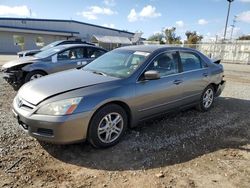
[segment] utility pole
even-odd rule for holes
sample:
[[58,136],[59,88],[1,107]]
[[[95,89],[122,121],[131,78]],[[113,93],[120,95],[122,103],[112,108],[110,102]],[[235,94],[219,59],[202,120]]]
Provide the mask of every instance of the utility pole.
[[227,28],[229,16],[230,12],[231,4],[234,0],[226,0],[229,2],[227,15],[225,28],[224,33],[224,41],[226,38]]
[[237,17],[238,16],[234,16],[233,24],[231,26],[232,28],[231,33],[230,40],[232,40],[232,38],[234,30]]
[[29,13],[31,15],[29,15],[31,19],[32,15],[32,11],[33,10],[29,9]]

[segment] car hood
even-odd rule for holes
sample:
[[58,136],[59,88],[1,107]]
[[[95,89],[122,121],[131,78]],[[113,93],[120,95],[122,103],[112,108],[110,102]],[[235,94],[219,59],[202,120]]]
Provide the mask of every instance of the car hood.
[[104,76],[85,71],[81,69],[80,70],[74,69],[75,70],[70,70],[57,73],[43,77],[33,81],[31,81],[21,87],[18,93],[18,96],[23,99],[34,105],[36,105],[47,98],[63,93],[74,90],[99,84],[111,81],[118,80],[119,78],[110,77],[108,76]]
[[31,63],[37,60],[37,58],[28,56],[28,57],[19,58],[15,60],[10,61],[6,63],[2,66],[2,69],[5,69],[13,67],[19,65],[29,63]]
[[21,54],[32,53],[36,53],[37,51],[37,53],[41,51],[42,50],[37,49],[35,50],[29,50],[21,51],[17,53],[18,55]]

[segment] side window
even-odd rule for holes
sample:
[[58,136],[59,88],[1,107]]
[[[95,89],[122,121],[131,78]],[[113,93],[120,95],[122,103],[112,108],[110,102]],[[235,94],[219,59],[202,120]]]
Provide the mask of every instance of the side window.
[[183,69],[183,72],[194,70],[196,70],[202,68],[202,65],[199,57],[192,53],[184,52],[180,52],[180,56]]
[[67,60],[80,59],[84,57],[84,49],[82,48],[74,48],[72,49],[66,50],[58,54],[58,60]]
[[92,48],[87,48],[86,53],[87,51],[87,58],[96,58],[104,54],[106,52],[100,49]]
[[148,66],[147,71],[150,70],[154,70],[159,72],[161,77],[164,76],[165,76],[178,73],[178,57],[176,53],[173,53],[167,52],[165,53],[160,55]]

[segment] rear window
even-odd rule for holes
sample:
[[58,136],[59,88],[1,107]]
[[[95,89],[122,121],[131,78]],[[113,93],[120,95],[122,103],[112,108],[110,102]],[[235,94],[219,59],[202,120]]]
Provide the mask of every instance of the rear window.
[[196,55],[192,53],[186,52],[180,52],[180,56],[183,69],[184,72],[189,71],[200,69],[202,68],[202,64],[200,58]]

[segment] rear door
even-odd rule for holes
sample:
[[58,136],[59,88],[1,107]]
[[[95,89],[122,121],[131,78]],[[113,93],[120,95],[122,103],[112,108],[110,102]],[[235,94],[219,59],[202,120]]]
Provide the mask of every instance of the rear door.
[[209,77],[210,77],[207,65],[206,64],[197,53],[189,51],[181,51],[179,52],[180,58],[182,71],[183,87],[183,103],[188,104],[188,103],[192,103],[199,100],[201,95],[203,91],[209,83]]
[[[151,115],[161,113],[172,108],[178,107],[179,103],[179,100],[182,96],[182,86],[181,82],[182,79],[179,73],[178,62],[178,56],[177,52],[164,52],[156,57],[149,65],[146,69],[142,74],[136,85],[136,105],[139,117],[140,120]],[[154,80],[143,80],[143,73],[150,70],[154,70],[160,72],[160,79]]]
[[95,59],[99,57],[105,53],[107,52],[101,49],[89,46],[87,46],[86,49],[86,56],[85,54],[86,59],[85,60],[89,63]]

